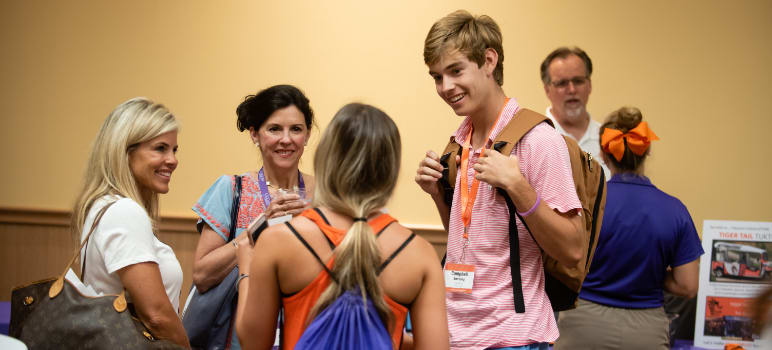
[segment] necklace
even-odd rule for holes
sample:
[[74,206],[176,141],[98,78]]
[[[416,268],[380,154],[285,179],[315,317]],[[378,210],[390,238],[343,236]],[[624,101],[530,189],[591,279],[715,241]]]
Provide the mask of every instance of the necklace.
[[[266,181],[266,186],[273,188],[280,192],[286,192],[290,191],[290,188],[286,189],[273,185],[270,181]],[[299,188],[296,184],[296,186],[293,186],[292,190],[295,192],[296,192],[300,189]]]
[[[276,188],[279,193],[285,192],[289,192],[289,190],[285,190],[277,187],[269,182],[266,178],[263,168],[261,168],[258,173],[258,183],[263,199],[264,208],[268,208],[271,202],[271,195],[269,187]],[[305,197],[305,186],[302,175],[298,169],[298,185],[295,186],[294,192],[299,194],[303,197]]]

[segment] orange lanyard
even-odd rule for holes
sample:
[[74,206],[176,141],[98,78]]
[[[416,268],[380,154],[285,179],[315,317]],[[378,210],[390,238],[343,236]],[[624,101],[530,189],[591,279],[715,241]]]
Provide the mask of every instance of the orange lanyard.
[[[462,148],[461,167],[461,175],[460,185],[462,214],[462,220],[464,227],[463,239],[468,242],[468,231],[471,221],[472,211],[479,185],[479,181],[476,177],[476,170],[473,175],[471,190],[468,187],[467,175],[469,163],[469,149],[472,147],[471,142],[473,125]],[[484,140],[480,157],[483,156],[489,139],[493,131],[498,124],[505,107],[509,101],[508,97],[495,122],[492,126]]]

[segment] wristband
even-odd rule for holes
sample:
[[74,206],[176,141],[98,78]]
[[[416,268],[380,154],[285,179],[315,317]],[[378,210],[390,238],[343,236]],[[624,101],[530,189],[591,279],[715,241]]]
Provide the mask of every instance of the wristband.
[[535,203],[534,204],[528,211],[524,212],[519,212],[518,210],[517,214],[524,218],[528,216],[534,212],[536,210],[540,203],[540,195],[541,194],[537,193],[537,198]]
[[238,277],[237,281],[236,282],[237,289],[242,279],[250,277],[249,276],[249,274],[241,273]]

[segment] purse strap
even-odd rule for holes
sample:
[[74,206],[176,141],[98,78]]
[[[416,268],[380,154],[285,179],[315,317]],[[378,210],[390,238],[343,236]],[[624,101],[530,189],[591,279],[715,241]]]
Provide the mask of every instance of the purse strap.
[[[91,227],[89,232],[75,254],[75,255],[70,262],[65,268],[65,273],[66,275],[67,269],[71,267],[84,249],[83,248],[88,246],[88,242],[90,237],[95,230],[104,214],[110,206],[117,202],[117,200],[109,203],[104,206],[97,214]],[[85,282],[86,262],[86,253],[84,253],[83,258],[83,262],[81,270],[81,280]]]
[[234,175],[235,188],[234,190],[232,203],[231,210],[231,220],[229,230],[228,242],[232,241],[235,237],[237,226],[238,215],[240,207],[240,201],[242,189],[242,177],[238,175]]
[[[56,296],[60,294],[64,287],[65,276],[68,270],[74,263],[81,254],[81,252],[86,245],[91,235],[95,230],[107,209],[117,201],[113,201],[105,205],[97,214],[90,230],[86,237],[60,276],[52,283],[48,294],[51,299],[55,298]],[[125,289],[113,300],[113,307],[118,313],[125,311],[127,308],[126,292]],[[82,276],[85,271],[85,258],[84,260],[84,269],[82,272]]]

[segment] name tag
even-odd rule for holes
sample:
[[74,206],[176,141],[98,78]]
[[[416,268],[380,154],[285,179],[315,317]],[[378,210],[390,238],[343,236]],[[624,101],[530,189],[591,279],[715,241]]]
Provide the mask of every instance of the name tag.
[[268,226],[272,226],[278,224],[279,224],[290,221],[293,217],[291,214],[286,214],[286,215],[278,217],[271,218],[267,220],[268,224]]
[[475,267],[473,265],[455,264],[447,263],[444,270],[445,278],[446,291],[451,292],[472,293]]

